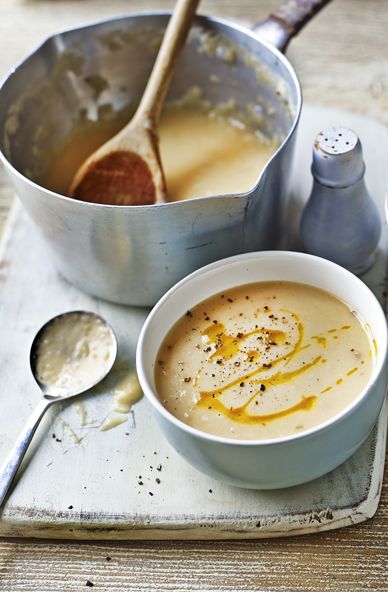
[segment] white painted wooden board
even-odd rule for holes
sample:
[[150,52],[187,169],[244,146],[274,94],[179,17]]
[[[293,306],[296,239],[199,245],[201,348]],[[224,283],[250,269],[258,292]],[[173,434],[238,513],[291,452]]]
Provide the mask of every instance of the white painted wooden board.
[[[97,427],[106,417],[112,402],[111,392],[101,392],[80,397],[87,410],[90,425],[84,427],[73,403],[52,408],[40,427],[15,485],[0,516],[0,535],[85,539],[141,539],[258,538],[299,534],[337,528],[365,520],[375,514],[380,494],[385,451],[387,411],[383,410],[376,428],[362,447],[349,461],[328,475],[305,485],[278,491],[247,491],[222,484],[199,473],[178,456],[160,434],[145,400],[138,402],[127,423],[107,432],[100,432]],[[39,397],[39,392],[29,372],[29,348],[36,330],[49,318],[66,310],[82,308],[99,312],[111,323],[118,335],[120,356],[133,364],[136,340],[147,311],[98,301],[78,291],[59,276],[52,267],[46,247],[30,222],[17,206],[14,210],[4,239],[0,271],[0,460],[4,457]],[[289,245],[297,249],[295,231],[300,210],[310,190],[311,147],[314,136],[324,126],[340,123],[352,127],[361,136],[367,168],[367,184],[383,215],[383,202],[388,183],[388,131],[383,125],[349,113],[305,107],[300,126],[294,174],[290,184],[290,208],[285,233]],[[386,308],[386,268],[388,252],[387,230],[385,225],[376,265],[363,278]]]

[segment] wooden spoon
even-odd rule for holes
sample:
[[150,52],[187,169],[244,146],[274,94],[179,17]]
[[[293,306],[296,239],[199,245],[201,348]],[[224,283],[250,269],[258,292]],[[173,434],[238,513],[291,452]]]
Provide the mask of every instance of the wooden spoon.
[[79,200],[112,205],[144,205],[166,202],[166,184],[159,151],[158,125],[164,101],[177,59],[185,43],[195,12],[200,0],[178,0],[166,30],[159,52],[146,88],[137,110],[131,121],[117,134],[103,145],[88,158],[78,170],[69,188],[69,195]]

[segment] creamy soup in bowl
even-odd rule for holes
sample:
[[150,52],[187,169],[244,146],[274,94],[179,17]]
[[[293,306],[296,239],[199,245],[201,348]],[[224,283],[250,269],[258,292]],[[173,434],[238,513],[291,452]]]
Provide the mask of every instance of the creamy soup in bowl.
[[170,413],[188,425],[215,435],[241,439],[262,439],[286,436],[314,427],[336,415],[350,404],[366,386],[371,376],[375,361],[373,341],[367,326],[352,308],[329,293],[307,284],[277,281],[250,284],[230,289],[211,297],[185,313],[169,332],[160,348],[155,369],[156,390],[161,402]]
[[385,317],[374,295],[358,278],[339,266],[320,258],[304,254],[278,251],[246,254],[212,264],[188,276],[168,292],[155,307],[146,322],[139,340],[137,359],[139,377],[145,394],[153,406],[160,427],[175,449],[198,469],[214,477],[243,487],[264,488],[286,487],[313,479],[333,469],[344,461],[361,445],[374,425],[384,398],[387,371],[386,367],[387,333]]

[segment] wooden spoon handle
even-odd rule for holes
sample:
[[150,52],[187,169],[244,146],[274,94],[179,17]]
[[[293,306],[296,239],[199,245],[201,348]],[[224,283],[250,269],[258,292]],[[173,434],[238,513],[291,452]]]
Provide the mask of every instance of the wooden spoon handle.
[[167,92],[175,64],[184,45],[200,0],[177,0],[176,6],[168,24],[160,49],[141,101],[134,117],[146,118],[150,120],[155,124],[158,123],[165,96]]

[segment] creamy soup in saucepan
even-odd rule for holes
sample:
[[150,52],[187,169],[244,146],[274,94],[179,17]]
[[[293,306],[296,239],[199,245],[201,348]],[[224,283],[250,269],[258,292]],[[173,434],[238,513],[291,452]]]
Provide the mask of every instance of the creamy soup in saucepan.
[[[220,194],[232,194],[248,191],[253,187],[260,173],[278,146],[278,142],[266,140],[247,127],[238,127],[222,117],[212,117],[207,113],[199,110],[181,109],[166,109],[162,117],[159,130],[161,155],[166,178],[169,201],[174,201]],[[75,173],[88,156],[118,131],[124,122],[96,122],[84,121],[74,130],[62,148],[53,158],[49,168],[39,181],[44,186],[66,196]]]
[[188,425],[212,434],[238,439],[258,439],[275,438],[295,434],[321,424],[339,413],[357,397],[367,384],[373,369],[375,357],[375,347],[367,328],[355,311],[334,296],[320,289],[304,284],[277,281],[252,284],[238,287],[213,296],[190,310],[178,321],[165,338],[157,357],[155,372],[156,390],[161,401],[168,411]]

